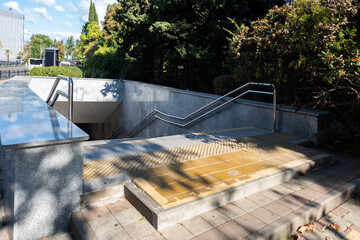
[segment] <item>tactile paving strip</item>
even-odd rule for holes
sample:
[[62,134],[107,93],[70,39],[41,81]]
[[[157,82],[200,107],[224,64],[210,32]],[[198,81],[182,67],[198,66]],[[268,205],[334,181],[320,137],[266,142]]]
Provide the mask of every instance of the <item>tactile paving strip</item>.
[[238,139],[233,139],[200,144],[165,150],[132,155],[92,161],[84,162],[83,169],[83,180],[87,181],[115,175],[125,172],[129,172],[149,168],[159,167],[159,166],[182,162],[194,159],[217,155],[241,150],[249,148],[256,148],[264,146],[283,142],[298,139],[298,137],[282,133],[271,133],[252,137],[246,137]]

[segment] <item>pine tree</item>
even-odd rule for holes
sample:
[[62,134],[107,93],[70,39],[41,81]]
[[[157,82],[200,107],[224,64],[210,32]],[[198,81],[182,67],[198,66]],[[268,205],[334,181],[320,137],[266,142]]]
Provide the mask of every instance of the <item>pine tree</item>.
[[89,24],[93,22],[94,21],[94,17],[93,10],[94,10],[92,0],[90,2],[89,10],[89,14],[88,19]]
[[96,10],[95,3],[93,3],[93,9],[94,21],[98,24],[99,23],[98,20],[98,16]]

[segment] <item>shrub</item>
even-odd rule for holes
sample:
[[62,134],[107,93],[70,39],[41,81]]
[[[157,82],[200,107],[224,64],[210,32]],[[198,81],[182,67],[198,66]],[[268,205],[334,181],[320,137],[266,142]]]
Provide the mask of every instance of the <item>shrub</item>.
[[223,95],[237,88],[246,83],[247,82],[243,82],[243,83],[238,80],[232,75],[222,75],[217,77],[216,77],[213,82],[214,90],[215,94]]
[[235,24],[237,28],[236,32],[231,33],[230,48],[236,63],[234,71],[236,78],[241,78],[249,81],[272,82],[277,84],[280,100],[284,103],[299,107],[307,107],[332,111],[338,122],[337,126],[342,125],[341,129],[346,129],[349,138],[356,137],[360,138],[360,80],[359,17],[359,0],[294,0],[293,4],[280,7],[274,7],[264,18],[253,22],[248,26]]
[[62,75],[70,77],[74,77],[79,78],[83,77],[83,73],[82,70],[76,67],[68,66],[55,66],[51,67],[36,67],[30,70],[30,76],[42,76],[57,77],[58,75]]

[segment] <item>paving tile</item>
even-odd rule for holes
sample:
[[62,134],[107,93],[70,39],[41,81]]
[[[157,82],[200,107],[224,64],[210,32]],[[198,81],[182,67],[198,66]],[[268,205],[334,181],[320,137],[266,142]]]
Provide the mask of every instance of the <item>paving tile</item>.
[[227,204],[218,208],[217,210],[224,214],[231,219],[233,219],[242,215],[246,213],[245,211],[233,204],[229,203],[230,204]]
[[106,206],[98,206],[96,207],[86,208],[81,210],[82,213],[87,221],[91,221],[96,219],[104,217],[111,214],[111,213]]
[[306,177],[307,176],[299,176],[293,179],[292,180],[299,185],[303,187],[307,187],[307,186],[312,184],[316,182],[315,181]]
[[[360,233],[360,227],[357,225],[352,224],[351,227],[352,229]],[[360,223],[356,223],[359,224],[360,224]]]
[[96,235],[99,235],[103,233],[107,232],[116,228],[120,227],[120,225],[112,215],[108,215],[108,216],[96,219],[92,221],[89,221],[89,223],[91,227]]
[[312,184],[307,187],[310,188],[319,192],[325,194],[331,191],[332,189],[331,187],[327,186],[317,182],[317,183]]
[[249,234],[249,232],[234,221],[230,221],[228,222],[223,224],[217,227],[217,229],[221,232],[229,239],[241,239],[245,237]]
[[[61,233],[54,234],[54,235],[41,238],[41,240],[70,240],[74,239],[72,238],[70,233],[68,232],[59,232]],[[5,240],[6,238],[7,240],[7,236],[4,237],[4,238],[0,238],[1,239]],[[0,236],[1,237],[1,234]]]
[[128,234],[131,238],[136,239],[141,239],[152,234],[156,232],[156,231],[152,225],[146,220],[144,219],[145,220],[140,220],[129,224],[125,226],[124,225],[124,229]]
[[336,215],[336,216],[341,217],[345,216],[349,211],[346,209],[340,206],[338,206],[338,207],[332,210],[331,212]]
[[286,215],[293,211],[293,210],[285,206],[280,204],[277,202],[272,202],[272,203],[265,205],[264,208],[265,208],[276,214],[281,217]]
[[260,194],[272,200],[273,201],[275,201],[279,199],[284,196],[284,195],[271,189],[267,189],[267,190],[260,192]]
[[279,216],[274,213],[263,207],[261,207],[249,213],[253,216],[260,220],[261,218],[261,221],[267,223],[265,224],[269,224],[278,219],[279,219]]
[[112,214],[116,213],[121,211],[132,207],[132,205],[125,199],[121,199],[121,200],[114,203],[107,204],[106,206]]
[[266,224],[253,216],[249,214],[245,214],[235,219],[236,222],[245,229],[251,233],[256,231],[261,228],[265,226]]
[[198,236],[197,235],[197,239],[202,240],[228,240],[228,238],[221,232],[218,229],[214,228]]
[[287,196],[282,198],[276,201],[278,203],[284,206],[293,210],[295,210],[301,206],[304,205],[300,202],[296,200],[298,199],[293,198],[293,197],[289,195]]
[[184,221],[179,224],[181,224],[186,228],[194,235],[199,235],[213,228],[212,225],[204,220],[204,219],[199,216],[189,219]]
[[281,185],[276,185],[278,186],[275,186],[269,189],[269,190],[279,194],[285,195],[284,196],[289,194],[295,191],[293,190],[288,188]]
[[194,236],[191,232],[184,227],[179,224],[176,224],[176,225],[166,228],[160,231],[165,238],[165,239],[170,240],[187,240],[193,238]]
[[293,190],[296,191],[302,189],[303,186],[299,183],[294,180],[289,180],[291,181],[288,181],[284,183],[280,184],[281,185],[288,188]]
[[330,212],[331,213],[329,213],[325,216],[325,220],[326,219],[330,222],[334,223],[341,227],[343,229],[340,231],[346,231],[344,230],[348,229],[346,228],[352,224],[350,223],[344,219],[339,217],[334,214]]
[[238,200],[231,203],[233,204],[239,208],[246,212],[250,212],[260,207],[259,205],[245,198]]
[[272,202],[273,200],[265,196],[260,193],[256,193],[256,194],[251,195],[245,198],[255,203],[260,206],[263,206]]
[[360,212],[359,210],[355,211],[350,210],[350,212],[342,218],[349,222],[353,224],[355,224],[355,225],[360,223]]
[[144,240],[164,240],[164,238],[157,232],[154,233],[143,238],[141,239]]
[[113,215],[118,221],[122,226],[124,226],[126,225],[134,222],[137,221],[143,217],[135,208],[129,208],[114,214]]
[[120,227],[101,234],[100,234],[97,236],[99,240],[131,240],[130,236]]
[[202,218],[209,223],[214,227],[216,227],[226,222],[231,220],[230,218],[216,209],[205,213],[201,215]]

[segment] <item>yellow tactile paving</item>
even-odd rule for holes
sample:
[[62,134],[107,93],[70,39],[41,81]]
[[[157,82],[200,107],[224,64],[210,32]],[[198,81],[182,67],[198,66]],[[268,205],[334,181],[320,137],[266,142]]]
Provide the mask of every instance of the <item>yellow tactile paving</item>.
[[178,148],[133,155],[85,162],[83,168],[83,177],[84,181],[87,181],[119,174],[123,172],[128,172],[143,169],[157,167],[163,165],[167,165],[201,158],[201,161],[197,160],[181,165],[182,169],[192,168],[204,163],[218,163],[221,161],[229,160],[239,156],[243,159],[238,160],[245,165],[250,159],[252,163],[255,160],[262,160],[264,159],[256,155],[260,152],[251,149],[286,141],[296,139],[296,137],[281,133],[272,133],[251,137],[247,137],[239,139],[233,139],[227,140],[182,147]]
[[[284,144],[274,144],[266,148],[271,151],[266,152],[259,148],[254,148],[237,151],[235,151],[230,154],[222,154],[210,157],[198,158],[198,159],[156,168],[140,170],[133,173],[129,173],[135,183],[152,198],[164,208],[168,208],[202,197],[237,186],[245,182],[254,180],[262,177],[280,172],[284,169],[301,165],[309,161],[307,158],[319,153],[302,147]],[[257,156],[255,152],[261,152],[262,157]]]

